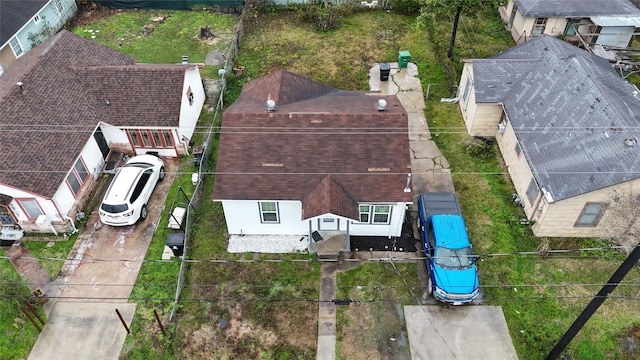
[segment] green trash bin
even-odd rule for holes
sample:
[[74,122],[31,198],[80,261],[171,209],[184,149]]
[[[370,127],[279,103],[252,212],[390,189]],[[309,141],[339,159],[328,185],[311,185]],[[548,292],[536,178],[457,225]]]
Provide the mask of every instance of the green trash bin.
[[401,51],[399,51],[398,60],[398,61],[399,68],[407,68],[408,64],[410,60],[410,55],[409,51],[403,50]]

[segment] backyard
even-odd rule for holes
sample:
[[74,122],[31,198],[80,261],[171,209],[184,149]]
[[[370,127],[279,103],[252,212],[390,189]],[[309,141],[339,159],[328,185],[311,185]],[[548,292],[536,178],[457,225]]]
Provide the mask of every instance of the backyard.
[[[606,248],[612,244],[608,240],[535,238],[519,220],[524,213],[512,200],[513,189],[495,145],[475,142],[467,136],[457,104],[440,103],[440,98],[453,96],[462,65],[458,59],[486,57],[514,45],[493,8],[462,17],[453,61],[445,59],[451,23],[446,18],[434,28],[416,28],[416,16],[378,10],[357,8],[343,11],[339,26],[327,32],[319,31],[305,19],[307,8],[294,6],[277,10],[271,8],[245,14],[236,66],[244,70],[237,75],[227,74],[226,105],[238,96],[243,83],[282,68],[339,89],[368,90],[368,68],[380,62],[396,62],[398,50],[410,50],[412,62],[416,63],[424,92],[430,89],[425,114],[433,137],[449,163],[475,252],[482,256],[479,266],[484,304],[502,306],[519,359],[543,359],[567,328],[623,260],[624,255]],[[166,359],[307,359],[316,357],[319,276],[320,263],[309,254],[272,255],[234,254],[226,253],[226,227],[221,205],[211,201],[215,170],[215,136],[205,175],[200,205],[195,213],[191,234],[185,285],[174,319],[167,321],[172,308],[179,262],[144,262],[130,301],[139,304],[121,359],[161,358]],[[338,298],[357,300],[350,305],[337,307],[337,359],[410,359],[401,305],[416,305],[422,291],[416,263],[366,263],[338,275]],[[105,11],[81,14],[71,31],[136,57],[140,63],[175,63],[186,53],[192,62],[204,62],[209,51],[228,49],[240,17],[208,11]],[[640,320],[637,314],[640,272],[636,267],[573,341],[566,352],[576,359],[631,359],[639,357]],[[4,285],[2,306],[0,352],[16,359],[26,356],[38,332],[26,326],[16,331],[14,319],[21,316],[16,296],[25,295],[21,287]],[[198,129],[201,142],[209,126],[218,126],[221,117],[203,111]],[[160,258],[166,236],[160,231],[154,238],[147,254],[148,261]],[[181,176],[172,191],[180,185],[191,195],[190,173],[196,169],[185,158]],[[196,34],[206,24],[218,35],[216,43],[199,41]],[[6,283],[15,284],[19,280],[2,259],[0,270]],[[47,256],[45,245],[36,245],[31,251],[43,257],[63,257],[59,254]],[[166,335],[162,334],[153,317],[156,309],[165,323]],[[600,249],[553,254],[545,250],[596,248]],[[147,24],[157,24],[152,34],[143,36],[140,29]],[[217,67],[206,67],[202,77],[217,77]],[[55,265],[47,264],[48,271],[55,273]],[[9,350],[18,343],[21,351]],[[160,25],[154,19],[166,17]]]

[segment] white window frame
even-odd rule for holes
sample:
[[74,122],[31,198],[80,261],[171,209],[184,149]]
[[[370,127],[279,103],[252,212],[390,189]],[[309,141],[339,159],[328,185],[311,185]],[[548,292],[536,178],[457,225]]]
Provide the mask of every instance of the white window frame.
[[[38,216],[43,215],[44,215],[44,212],[38,203],[38,201],[34,198],[30,199],[16,199],[22,209],[27,217],[31,220],[35,220]],[[39,214],[35,216],[29,212],[29,209],[34,203],[37,209],[30,209],[33,210],[38,210]],[[29,204],[29,207],[28,207],[24,205]]]
[[9,42],[12,49],[16,57],[17,58],[24,54],[24,50],[20,43],[19,39],[18,38],[14,36],[15,37],[11,38]]
[[[279,209],[278,202],[272,201],[264,201],[258,203],[259,207],[261,223],[271,223],[271,224],[280,222],[279,215]],[[275,220],[271,219],[266,219],[264,215],[275,215]],[[270,206],[273,205],[274,209],[265,209],[265,206]]]
[[57,11],[59,15],[63,15],[64,11],[64,7],[62,1],[63,0],[54,0],[55,8],[56,6],[56,11]]
[[[88,180],[91,174],[90,173],[83,161],[82,158],[79,158],[74,165],[74,166],[68,176],[66,181],[69,188],[76,197],[80,192],[83,186]],[[79,185],[78,191],[76,192],[68,179],[74,176]],[[80,167],[80,170],[84,172],[84,179],[82,174],[78,171],[78,167]]]
[[[386,204],[359,204],[359,219],[360,223],[364,224],[385,225],[390,224],[393,206]],[[380,221],[375,218],[378,216],[386,216],[386,221]],[[387,207],[386,211],[382,210]],[[366,218],[363,217],[366,216]]]

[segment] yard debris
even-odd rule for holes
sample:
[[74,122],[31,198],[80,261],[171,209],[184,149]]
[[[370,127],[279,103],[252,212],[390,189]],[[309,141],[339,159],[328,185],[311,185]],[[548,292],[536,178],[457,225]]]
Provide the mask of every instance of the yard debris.
[[234,74],[237,75],[245,73],[246,69],[245,66],[237,66],[239,67],[234,67],[233,70]]
[[159,17],[155,17],[151,20],[155,23],[159,23],[161,24],[165,22],[170,16],[157,16]]
[[197,36],[201,39],[207,39],[216,38],[208,24],[200,28],[200,34]]
[[147,24],[143,26],[141,30],[142,31],[142,35],[147,36],[151,36],[151,35],[156,28],[156,26],[152,24]]

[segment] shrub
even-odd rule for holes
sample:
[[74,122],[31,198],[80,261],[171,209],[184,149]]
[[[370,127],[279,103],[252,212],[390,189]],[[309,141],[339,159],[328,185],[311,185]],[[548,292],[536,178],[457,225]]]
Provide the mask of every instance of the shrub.
[[390,8],[399,13],[411,15],[419,13],[420,9],[420,3],[416,0],[390,0],[389,3]]

